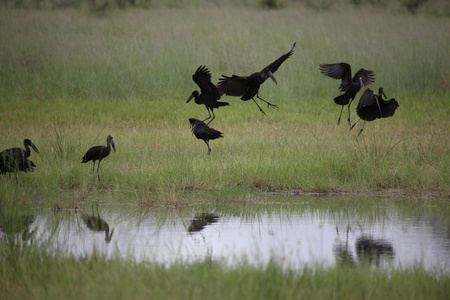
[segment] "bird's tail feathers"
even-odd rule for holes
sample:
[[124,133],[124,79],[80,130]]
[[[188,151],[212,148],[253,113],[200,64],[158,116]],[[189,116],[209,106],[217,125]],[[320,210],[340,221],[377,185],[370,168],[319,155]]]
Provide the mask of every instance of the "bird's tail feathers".
[[339,96],[334,98],[334,102],[337,104],[342,105],[346,105],[348,104],[350,100],[348,96],[345,94],[343,94]]
[[217,106],[218,107],[225,106],[229,106],[229,103],[227,102],[222,102],[218,101],[216,102]]

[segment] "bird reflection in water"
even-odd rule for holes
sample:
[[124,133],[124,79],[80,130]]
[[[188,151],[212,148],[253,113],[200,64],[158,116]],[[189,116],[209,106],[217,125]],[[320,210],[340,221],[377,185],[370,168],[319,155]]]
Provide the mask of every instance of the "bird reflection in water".
[[336,243],[333,247],[333,252],[336,258],[337,263],[342,266],[354,266],[355,264],[355,260],[353,255],[351,249],[349,249],[348,240],[348,235],[351,228],[349,224],[346,229],[346,236],[345,243],[342,242],[340,238],[339,230],[338,226],[336,226],[336,230],[338,237],[338,243]]
[[389,242],[383,239],[378,239],[364,234],[356,239],[355,244],[356,260],[354,253],[349,245],[348,240],[349,233],[352,230],[350,225],[347,225],[346,236],[345,242],[342,242],[340,236],[338,227],[336,225],[336,230],[338,237],[337,242],[333,247],[333,252],[336,258],[337,263],[342,266],[348,266],[352,267],[357,265],[357,263],[362,264],[367,264],[379,267],[382,262],[392,261],[395,255],[393,245]]
[[97,208],[97,215],[95,215],[92,211],[91,215],[85,214],[81,214],[81,218],[84,223],[91,231],[100,232],[105,232],[105,240],[108,244],[112,239],[113,233],[114,233],[114,229],[113,228],[110,232],[110,228],[107,222],[102,219],[99,214],[98,207]]
[[33,223],[35,219],[33,215],[26,215],[11,217],[6,217],[0,214],[0,230],[5,233],[7,237],[10,241],[15,240],[16,235],[20,233],[22,241],[28,241],[32,239],[36,233],[36,229],[30,231],[30,228]]
[[394,252],[393,245],[389,242],[383,239],[376,239],[371,236],[367,235],[363,235],[357,239],[355,244],[358,260],[362,263],[368,263],[375,266],[379,267],[381,262],[386,261],[392,261],[394,258]]
[[188,228],[188,232],[190,233],[199,232],[204,229],[207,225],[215,223],[219,220],[219,216],[213,213],[202,213],[197,215],[194,219],[192,219]]

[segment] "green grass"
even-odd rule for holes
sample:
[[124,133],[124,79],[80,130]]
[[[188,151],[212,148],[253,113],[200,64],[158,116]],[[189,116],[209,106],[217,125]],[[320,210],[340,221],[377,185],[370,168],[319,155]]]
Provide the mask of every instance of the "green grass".
[[25,253],[0,256],[0,286],[5,299],[78,299],[82,298],[95,299],[218,299],[382,299],[447,299],[450,293],[448,276],[438,272],[431,274],[423,271],[420,267],[400,270],[389,270],[371,269],[367,267],[355,268],[332,268],[326,269],[306,267],[301,273],[282,269],[275,262],[263,269],[244,264],[238,268],[224,269],[215,264],[201,263],[190,265],[177,264],[169,268],[161,265],[141,263],[118,259],[108,260],[101,256],[79,259],[70,258],[62,260],[47,254],[39,255],[32,253]]
[[[170,196],[180,192],[236,189],[289,190],[328,192],[395,193],[447,196],[450,190],[448,133],[450,129],[449,80],[450,21],[442,19],[358,10],[319,13],[300,9],[273,11],[231,8],[226,9],[140,10],[117,11],[106,17],[100,18],[73,11],[31,11],[7,10],[0,12],[0,71],[1,149],[20,146],[24,138],[31,138],[42,154],[33,153],[31,158],[38,166],[34,174],[20,174],[19,185],[5,176],[0,177],[0,189],[4,198],[17,199],[24,194],[34,199],[54,198],[57,194],[81,195],[92,190],[117,190]],[[190,77],[201,63],[211,68],[214,83],[221,74],[247,74],[257,71],[290,49],[295,40],[297,44],[294,54],[275,74],[280,84],[265,82],[259,95],[280,106],[278,110],[266,109],[267,117],[262,116],[254,104],[230,97],[222,98],[232,106],[216,110],[217,119],[210,125],[224,133],[225,138],[211,142],[212,152],[209,157],[203,142],[195,139],[189,131],[188,117],[207,117],[206,108],[184,101],[197,86]],[[362,135],[357,137],[358,127],[350,133],[345,123],[335,127],[340,108],[331,99],[337,95],[339,82],[321,75],[318,70],[319,63],[350,62],[355,70],[362,67],[376,71],[376,82],[371,88],[385,87],[388,96],[398,99],[400,107],[393,118],[367,123]],[[102,162],[100,184],[91,173],[91,165],[80,164],[81,158],[89,147],[104,143],[108,134],[114,137],[118,149]],[[352,119],[357,118],[353,104]]]
[[[254,195],[260,191],[341,192],[363,194],[404,194],[445,198],[450,194],[449,150],[450,19],[397,14],[383,10],[355,9],[319,12],[307,9],[302,5],[292,5],[289,9],[270,11],[252,8],[222,7],[112,11],[102,17],[69,9],[62,11],[4,9],[0,11],[0,150],[21,146],[24,138],[30,138],[42,152],[29,157],[38,165],[35,173],[19,174],[19,184],[5,176],[0,176],[0,202],[2,210],[29,207],[36,202],[47,210],[79,209],[94,201],[138,204],[139,209],[193,205],[231,205],[239,215],[241,205],[250,206],[268,201],[264,196],[255,203]],[[351,268],[309,266],[301,271],[284,270],[275,262],[264,268],[246,265],[228,269],[215,264],[177,264],[171,267],[117,258],[107,259],[100,254],[84,258],[67,257],[38,247],[3,243],[0,248],[0,287],[2,299],[58,299],[83,298],[138,299],[143,298],[276,299],[447,299],[450,295],[448,277],[443,271],[427,272],[420,267],[397,269],[370,269],[366,266]],[[223,97],[232,105],[216,110],[217,119],[210,125],[224,132],[225,138],[211,142],[212,152],[208,157],[205,145],[190,134],[188,117],[206,118],[206,108],[185,102],[196,86],[191,77],[199,65],[204,64],[211,70],[214,83],[223,74],[249,74],[260,69],[289,50],[295,40],[297,45],[294,55],[282,65],[275,75],[279,83],[267,82],[262,86],[260,96],[280,106],[278,110],[267,109],[267,118],[261,115],[254,104],[229,97]],[[349,132],[345,122],[336,128],[339,109],[331,99],[337,95],[339,82],[323,76],[318,71],[319,63],[350,62],[355,71],[361,67],[376,71],[376,82],[371,88],[384,87],[388,96],[398,99],[400,107],[393,118],[368,123],[359,138],[356,130]],[[108,134],[114,137],[117,150],[102,162],[100,184],[91,173],[92,165],[81,164],[81,158],[89,147],[105,143]],[[436,214],[437,221],[449,223],[446,204],[440,214],[428,206],[420,210],[427,214]],[[324,205],[329,209],[342,209],[342,202],[329,201]],[[214,204],[203,200],[203,192],[214,196]],[[357,120],[353,104],[352,119]],[[319,213],[325,208],[317,204]]]

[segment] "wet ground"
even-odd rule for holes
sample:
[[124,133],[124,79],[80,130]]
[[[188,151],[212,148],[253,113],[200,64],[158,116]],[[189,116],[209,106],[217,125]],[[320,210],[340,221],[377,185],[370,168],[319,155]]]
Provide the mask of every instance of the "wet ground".
[[233,265],[246,261],[252,264],[264,265],[273,260],[287,267],[298,269],[306,265],[319,264],[323,265],[344,264],[348,265],[369,264],[375,267],[407,267],[421,264],[427,269],[442,268],[450,272],[450,249],[449,202],[440,200],[416,200],[385,198],[331,197],[264,195],[264,199],[254,202],[267,204],[223,205],[199,204],[182,207],[161,206],[157,207],[145,207],[133,203],[115,204],[105,201],[86,203],[82,209],[57,211],[32,206],[10,216],[5,209],[1,215],[0,222],[1,228],[0,237],[4,243],[12,242],[30,245],[42,245],[78,256],[89,256],[95,251],[110,256],[130,257],[138,261],[145,260],[168,264],[175,262],[212,261],[226,265]]

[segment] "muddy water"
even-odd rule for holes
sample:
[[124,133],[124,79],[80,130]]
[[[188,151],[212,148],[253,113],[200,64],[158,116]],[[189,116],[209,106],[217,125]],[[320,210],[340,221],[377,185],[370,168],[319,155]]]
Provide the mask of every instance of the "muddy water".
[[[138,261],[145,260],[168,264],[175,262],[213,261],[227,265],[233,265],[245,261],[258,265],[264,265],[273,260],[287,267],[299,269],[306,265],[369,264],[375,267],[405,267],[420,264],[430,270],[436,267],[450,271],[450,246],[449,205],[447,201],[426,200],[366,199],[348,198],[270,196],[266,195],[262,204],[244,205],[195,205],[184,207],[161,207],[145,208],[132,204],[86,204],[84,208],[76,211],[54,211],[36,208],[15,216],[16,231],[3,225],[0,237],[15,236],[14,240],[35,245],[40,243],[76,256],[89,256],[95,251],[111,256],[130,257]],[[4,217],[2,224],[8,223]]]

